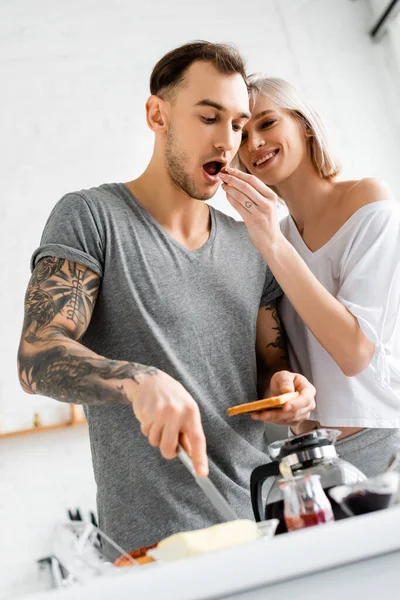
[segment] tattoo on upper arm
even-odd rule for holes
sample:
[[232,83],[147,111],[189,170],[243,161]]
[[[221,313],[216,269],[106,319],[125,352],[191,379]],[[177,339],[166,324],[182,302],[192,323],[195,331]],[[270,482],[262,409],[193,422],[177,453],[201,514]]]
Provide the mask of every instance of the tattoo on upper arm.
[[275,301],[264,307],[266,311],[271,313],[272,318],[275,324],[272,329],[276,333],[276,337],[272,342],[268,343],[266,347],[269,348],[269,347],[279,349],[283,352],[281,358],[288,362],[287,346],[283,328],[277,312],[276,302]]
[[88,269],[71,261],[53,257],[46,257],[39,262],[34,271],[28,288],[25,300],[25,324],[24,328],[26,332],[25,340],[30,343],[40,340],[40,331],[52,322],[57,314],[65,316],[66,320],[73,322],[75,326],[75,332],[78,337],[83,333],[90,319],[100,284],[100,277]]
[[[49,257],[41,260],[36,267],[32,275],[25,299],[25,319],[23,335],[23,341],[20,346],[18,366],[21,385],[26,392],[32,394],[38,393],[64,401],[94,404],[113,402],[130,403],[123,382],[126,378],[138,383],[138,375],[157,375],[158,370],[153,367],[125,361],[116,361],[96,355],[86,348],[80,345],[77,341],[85,331],[93,310],[100,284],[100,277],[85,267],[64,259]],[[57,315],[61,315],[74,326],[60,333],[61,326],[51,324]],[[121,383],[111,383],[111,379]]]

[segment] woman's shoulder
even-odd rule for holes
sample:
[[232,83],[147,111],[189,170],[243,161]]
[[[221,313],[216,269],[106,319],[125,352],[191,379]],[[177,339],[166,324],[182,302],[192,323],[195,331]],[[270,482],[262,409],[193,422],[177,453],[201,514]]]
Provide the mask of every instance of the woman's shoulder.
[[342,206],[353,213],[364,206],[375,203],[385,201],[389,202],[394,199],[393,194],[385,181],[378,178],[373,177],[369,178],[364,178],[359,180],[339,182],[342,187],[341,202]]

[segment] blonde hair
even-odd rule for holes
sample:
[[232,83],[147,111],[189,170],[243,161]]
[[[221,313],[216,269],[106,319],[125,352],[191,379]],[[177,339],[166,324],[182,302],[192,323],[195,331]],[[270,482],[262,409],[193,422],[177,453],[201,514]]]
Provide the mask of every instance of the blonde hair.
[[[285,80],[278,78],[268,77],[262,73],[254,73],[247,78],[250,101],[255,101],[258,96],[264,96],[272,100],[278,107],[287,111],[301,123],[310,136],[309,140],[310,156],[312,163],[321,178],[332,178],[340,172],[340,165],[333,155],[326,130],[321,118],[317,112],[295,87]],[[234,159],[237,167],[246,172],[246,168],[241,161],[238,153]]]

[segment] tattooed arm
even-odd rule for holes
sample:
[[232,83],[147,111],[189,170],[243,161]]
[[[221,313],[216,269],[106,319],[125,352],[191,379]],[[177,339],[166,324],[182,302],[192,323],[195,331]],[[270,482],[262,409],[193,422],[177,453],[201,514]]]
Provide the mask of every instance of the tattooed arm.
[[79,342],[90,321],[100,285],[100,277],[88,268],[80,264],[60,258],[48,257],[42,259],[35,268],[28,286],[25,301],[25,316],[18,357],[18,363],[20,382],[25,391],[32,394],[36,393],[55,398],[62,401],[80,403],[129,402],[127,394],[127,381],[137,382],[137,376],[143,373],[151,374],[157,370],[129,362],[108,360],[96,354],[85,347]]
[[207,473],[206,445],[198,407],[194,400],[178,381],[154,367],[126,361],[115,361],[98,355],[79,343],[90,322],[100,285],[100,277],[88,268],[80,264],[60,258],[46,257],[39,261],[33,273],[27,289],[25,301],[25,315],[18,355],[18,369],[21,385],[27,393],[44,395],[66,402],[93,404],[119,403],[132,404],[134,412],[141,424],[142,431],[152,446],[158,447],[165,458],[174,458],[179,439],[191,453],[196,470],[199,475]]
[[303,375],[291,372],[287,354],[285,337],[276,308],[276,303],[274,302],[260,309],[257,321],[257,349],[258,371],[258,389],[260,398],[264,398],[294,391],[298,392],[298,397],[285,404],[282,409],[270,410],[253,414],[252,419],[283,425],[295,425],[305,420],[309,419],[311,411],[315,408],[315,388]]
[[265,398],[269,396],[269,386],[271,378],[275,372],[289,369],[289,362],[287,352],[286,341],[283,329],[277,312],[276,301],[274,301],[259,310],[257,322],[257,346],[258,386],[259,398]]

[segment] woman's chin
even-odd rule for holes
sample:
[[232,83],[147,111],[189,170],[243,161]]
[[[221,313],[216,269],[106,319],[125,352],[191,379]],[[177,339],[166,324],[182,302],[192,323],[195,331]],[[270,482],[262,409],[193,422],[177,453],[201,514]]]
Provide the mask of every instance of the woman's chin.
[[274,177],[270,175],[267,175],[263,176],[259,174],[257,175],[255,174],[266,186],[271,187],[275,187],[279,185],[280,182],[281,184],[282,179],[278,177]]
[[271,187],[279,187],[282,183],[288,179],[290,175],[280,172],[276,169],[274,173],[271,169],[271,172],[259,173],[261,172],[253,172],[254,175],[263,182],[266,186]]

